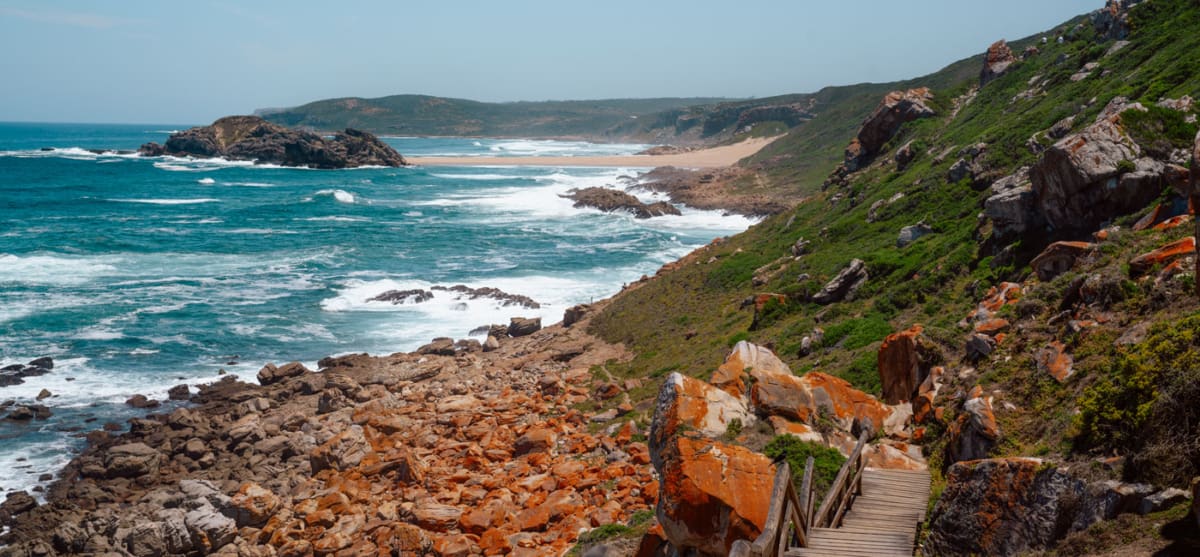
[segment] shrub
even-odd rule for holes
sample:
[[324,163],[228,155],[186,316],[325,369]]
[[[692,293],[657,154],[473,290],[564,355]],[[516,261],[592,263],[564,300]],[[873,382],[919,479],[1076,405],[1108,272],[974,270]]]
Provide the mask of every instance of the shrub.
[[814,468],[813,477],[814,489],[817,498],[822,498],[829,488],[846,459],[837,450],[818,443],[803,440],[791,435],[786,434],[776,436],[763,450],[764,454],[775,460],[786,460],[790,466],[798,489],[802,480],[806,460],[810,456],[814,457]]
[[1127,159],[1123,159],[1117,162],[1116,167],[1118,174],[1125,174],[1133,172],[1136,170],[1136,165],[1134,162]]
[[1195,439],[1200,432],[1200,313],[1172,323],[1160,323],[1152,329],[1147,339],[1116,359],[1108,375],[1086,389],[1080,400],[1079,431],[1078,440],[1083,447],[1106,450],[1131,450],[1130,464],[1125,471],[1131,478],[1180,485],[1197,472],[1200,461],[1200,443]]

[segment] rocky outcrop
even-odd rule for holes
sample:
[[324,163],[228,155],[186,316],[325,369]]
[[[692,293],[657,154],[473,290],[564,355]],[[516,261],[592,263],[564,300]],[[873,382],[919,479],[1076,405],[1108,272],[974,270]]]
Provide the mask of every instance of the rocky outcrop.
[[767,457],[744,448],[709,439],[675,435],[659,454],[662,465],[658,467],[662,480],[657,515],[666,536],[678,551],[691,551],[693,555],[709,557],[725,557],[735,540],[755,540],[765,525],[775,467]]
[[1129,262],[1130,275],[1134,278],[1144,275],[1157,267],[1167,265],[1178,259],[1196,255],[1196,239],[1192,237],[1186,237],[1167,244],[1145,254],[1139,255]]
[[1045,373],[1051,376],[1060,383],[1064,383],[1074,372],[1073,366],[1074,362],[1073,357],[1066,351],[1066,347],[1062,342],[1054,340],[1036,354],[1035,359],[1039,372]]
[[808,104],[798,103],[785,104],[756,106],[745,109],[738,116],[735,127],[737,131],[744,131],[747,126],[762,122],[782,122],[790,128],[815,117]]
[[1080,132],[1063,138],[1050,147],[1030,170],[1030,178],[1038,209],[1046,223],[1056,229],[1090,231],[1105,220],[1140,209],[1158,197],[1168,182],[1168,167],[1159,161],[1141,155],[1141,148],[1124,131],[1121,124],[1121,113],[1131,110],[1146,110],[1140,105],[1119,97],[1111,101],[1092,124]]
[[51,357],[42,357],[31,361],[27,364],[12,364],[0,368],[0,387],[23,384],[26,378],[40,376],[50,373],[54,367],[54,363]]
[[986,458],[1000,438],[1000,430],[995,417],[991,396],[984,396],[977,385],[963,404],[958,418],[948,427],[944,463],[945,467],[958,462]]
[[1053,242],[1031,261],[1030,265],[1039,279],[1044,282],[1050,281],[1073,268],[1078,259],[1094,252],[1097,245],[1087,242],[1067,241]]
[[599,187],[589,187],[573,191],[565,196],[575,202],[574,207],[579,208],[590,207],[606,212],[626,211],[641,219],[667,215],[681,215],[680,211],[668,202],[660,201],[648,204],[644,203],[632,195],[618,190]]
[[665,464],[663,455],[671,439],[685,431],[714,438],[724,435],[735,420],[744,426],[755,422],[754,414],[750,413],[745,402],[738,397],[710,384],[674,372],[665,381],[659,392],[648,438],[651,459],[661,470]]
[[898,235],[896,244],[898,248],[902,248],[914,242],[918,239],[927,235],[934,233],[933,228],[923,222],[912,225],[903,227],[900,231]]
[[1037,207],[1037,202],[1029,176],[1028,167],[1023,167],[1013,174],[995,181],[991,186],[992,195],[985,200],[983,214],[993,222],[993,234],[1004,239],[1035,230],[1046,225]]
[[980,74],[980,87],[986,86],[989,83],[1002,75],[1016,62],[1016,58],[1004,39],[1002,39],[990,45],[985,55],[984,64]]
[[846,266],[836,276],[823,286],[821,290],[813,296],[812,301],[821,304],[828,304],[848,299],[853,299],[854,294],[869,278],[865,263],[858,259],[854,259]]
[[879,349],[877,360],[877,366],[882,388],[882,399],[889,404],[897,404],[914,400],[919,388],[929,375],[932,368],[940,358],[932,344],[922,336],[923,328],[918,324],[907,330],[892,334],[885,338]]
[[856,137],[847,149],[843,169],[847,173],[857,170],[874,155],[897,133],[903,124],[918,119],[934,115],[935,111],[925,103],[932,98],[932,93],[926,88],[917,88],[904,91],[894,91],[887,94],[871,114],[864,120]]
[[1068,532],[1074,520],[1078,505],[1084,494],[1085,483],[1052,466],[1045,466],[1040,459],[1005,459],[979,460],[955,464],[948,470],[946,487],[934,508],[930,520],[930,535],[924,549],[928,555],[1015,555],[1049,547]]
[[1105,7],[1092,13],[1091,20],[1097,34],[1103,39],[1116,40],[1122,40],[1127,39],[1130,31],[1129,18],[1129,9],[1144,0],[1108,0]]
[[370,133],[348,128],[328,139],[311,132],[287,128],[264,120],[256,116],[230,116],[219,119],[209,126],[198,127],[172,134],[163,146],[151,143],[142,146],[138,152],[145,156],[167,155],[211,158],[220,157],[232,160],[247,160],[262,164],[329,169],[350,168],[364,166],[384,166],[395,167],[408,165],[403,157],[392,148]]

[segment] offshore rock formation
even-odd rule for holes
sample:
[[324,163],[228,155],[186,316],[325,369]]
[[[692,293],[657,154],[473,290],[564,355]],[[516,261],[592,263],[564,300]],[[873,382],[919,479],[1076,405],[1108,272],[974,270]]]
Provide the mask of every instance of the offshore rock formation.
[[148,143],[139,148],[139,153],[145,156],[163,156],[220,157],[232,160],[249,160],[261,164],[328,169],[350,168],[364,166],[406,166],[407,162],[400,154],[372,134],[347,128],[329,140],[311,132],[287,128],[264,120],[256,116],[230,116],[216,120],[212,125],[194,128],[173,134],[164,144]]
[[632,195],[618,190],[599,187],[589,187],[574,191],[564,197],[574,200],[574,207],[579,208],[588,207],[598,209],[605,212],[626,211],[633,213],[636,218],[643,219],[659,216],[670,215],[681,215],[680,211],[668,202],[660,201],[648,204],[644,203]]

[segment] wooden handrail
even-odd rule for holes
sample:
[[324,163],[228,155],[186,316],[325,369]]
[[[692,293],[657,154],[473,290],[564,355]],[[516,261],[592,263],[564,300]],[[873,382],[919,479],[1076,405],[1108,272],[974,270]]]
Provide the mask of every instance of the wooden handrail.
[[863,431],[859,436],[856,446],[840,469],[818,511],[814,515],[815,495],[813,480],[815,468],[813,456],[807,458],[799,494],[796,492],[790,467],[786,461],[779,462],[776,469],[766,521],[762,532],[754,541],[736,540],[731,547],[729,557],[782,557],[788,546],[793,543],[800,547],[808,547],[810,529],[818,527],[836,527],[860,490],[866,460],[863,450],[870,436],[869,431]]
[[[835,519],[840,520],[840,515],[848,506],[859,486],[859,478],[865,459],[862,458],[862,452],[870,435],[869,431],[865,430],[860,434],[857,444],[839,471],[812,522],[812,527],[835,527]],[[831,510],[835,516],[830,516]]]

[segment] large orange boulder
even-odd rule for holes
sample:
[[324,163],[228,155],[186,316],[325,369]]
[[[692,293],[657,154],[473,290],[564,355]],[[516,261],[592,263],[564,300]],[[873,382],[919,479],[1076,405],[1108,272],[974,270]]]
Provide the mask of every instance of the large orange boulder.
[[923,327],[917,323],[907,330],[892,334],[885,338],[878,351],[877,366],[882,386],[882,399],[891,405],[913,400],[921,384],[929,374],[929,371],[938,358],[936,352],[922,336]]
[[894,410],[874,397],[854,388],[850,383],[842,379],[818,372],[809,372],[801,379],[801,383],[806,389],[813,402],[813,411],[830,420],[840,428],[846,431],[852,430],[856,422],[861,426],[870,425],[870,429],[882,432]]
[[659,392],[649,434],[649,450],[656,467],[660,466],[662,454],[673,437],[683,434],[717,437],[729,431],[729,424],[736,420],[746,427],[755,422],[755,416],[750,413],[742,400],[710,384],[674,372],[665,381]]
[[1130,276],[1135,277],[1143,275],[1158,266],[1167,264],[1177,259],[1196,254],[1195,237],[1187,237],[1170,243],[1148,253],[1139,256],[1130,261]]
[[770,349],[745,341],[738,341],[724,362],[714,373],[710,381],[714,385],[732,395],[748,399],[749,393],[748,385],[754,381],[750,377],[756,378],[761,375],[792,375],[791,370]]
[[772,461],[763,455],[738,446],[727,445],[715,440],[676,436],[663,448],[661,461],[655,464],[661,478],[657,515],[666,537],[680,553],[691,551],[700,556],[726,556],[735,540],[751,540],[757,537],[765,524],[774,472]]
[[1055,340],[1036,354],[1036,361],[1039,371],[1049,374],[1060,383],[1064,383],[1074,372],[1072,356],[1066,352],[1065,344]]

